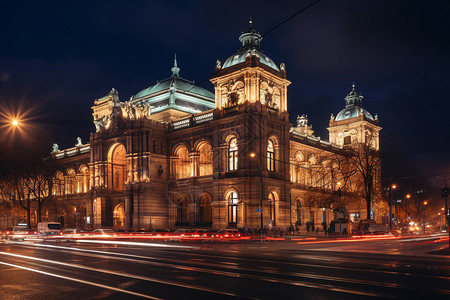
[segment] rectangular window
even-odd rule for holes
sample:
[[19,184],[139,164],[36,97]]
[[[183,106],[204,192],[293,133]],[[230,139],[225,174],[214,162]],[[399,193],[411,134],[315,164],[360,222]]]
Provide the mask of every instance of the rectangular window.
[[345,136],[344,139],[344,145],[348,145],[351,144],[351,136]]
[[310,211],[310,221],[313,225],[314,223],[314,211]]

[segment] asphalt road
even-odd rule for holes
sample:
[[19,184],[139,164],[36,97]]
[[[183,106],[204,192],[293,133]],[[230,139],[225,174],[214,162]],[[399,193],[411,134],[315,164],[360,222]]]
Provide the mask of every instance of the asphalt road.
[[428,252],[449,246],[447,240],[433,239],[353,240],[343,241],[303,240],[271,242],[209,243],[190,243],[170,242],[166,243],[113,241],[55,242],[0,242],[0,299],[126,299],[139,298],[162,299],[219,299],[236,297],[250,299],[363,299],[370,298],[423,299],[450,299],[450,256],[434,255]]

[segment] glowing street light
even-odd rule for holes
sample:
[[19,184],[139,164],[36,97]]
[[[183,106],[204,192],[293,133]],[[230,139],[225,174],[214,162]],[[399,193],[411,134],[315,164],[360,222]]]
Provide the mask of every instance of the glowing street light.
[[396,184],[392,184],[389,189],[389,230],[392,231],[392,190],[394,190],[398,187],[397,186]]
[[17,119],[13,119],[15,120],[11,120],[13,121],[11,122],[13,126],[18,126],[19,125],[19,121]]
[[252,158],[253,158],[257,157],[259,161],[260,167],[260,206],[258,209],[260,213],[260,221],[261,239],[261,243],[263,239],[263,196],[263,189],[262,174],[263,170],[261,157],[255,153],[253,152],[251,152],[249,156]]

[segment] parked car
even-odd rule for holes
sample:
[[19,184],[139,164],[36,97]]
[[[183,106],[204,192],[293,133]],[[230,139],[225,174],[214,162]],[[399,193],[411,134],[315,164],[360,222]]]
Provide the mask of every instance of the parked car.
[[95,229],[92,233],[94,234],[92,235],[106,237],[111,237],[115,236],[115,231],[112,229]]
[[12,234],[8,235],[8,239],[23,240],[27,238],[29,238],[36,237],[38,232],[37,231],[32,229],[28,229],[27,227],[19,226],[13,226],[12,229]]
[[173,234],[174,236],[185,237],[190,237],[194,234],[195,230],[193,229],[176,229]]
[[7,228],[3,231],[1,236],[3,239],[7,239],[8,237],[8,236],[12,234],[12,227],[9,227]]
[[378,224],[374,222],[366,222],[359,225],[357,233],[359,234],[366,235],[366,234],[375,235],[379,235],[390,234],[387,226],[383,224]]
[[209,231],[211,230],[205,229],[194,229],[194,231],[192,235],[195,239],[195,237],[202,238],[211,237],[213,233],[213,232]]
[[83,229],[69,228],[67,229],[65,229],[61,234],[62,237],[71,238],[80,238],[89,236],[91,232]]
[[220,229],[216,234],[215,232],[214,237],[223,239],[228,238],[239,238],[241,235],[237,229]]

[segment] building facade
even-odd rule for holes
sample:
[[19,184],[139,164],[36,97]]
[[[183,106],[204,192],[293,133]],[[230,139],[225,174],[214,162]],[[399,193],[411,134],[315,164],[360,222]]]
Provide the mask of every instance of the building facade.
[[[378,119],[362,108],[360,95],[353,89],[346,98],[346,107],[329,121],[329,143],[314,136],[306,115],[299,116],[294,126],[289,122],[287,92],[289,84],[284,64],[277,65],[260,49],[261,35],[251,27],[240,36],[241,48],[223,63],[217,61],[215,73],[211,80],[214,87],[214,94],[181,77],[176,57],[171,76],[139,92],[128,101],[120,101],[118,93],[114,88],[106,96],[96,100],[92,108],[96,132],[91,133],[89,143],[83,144],[80,139],[75,147],[63,150],[54,145],[52,157],[59,170],[55,175],[52,192],[53,198],[43,209],[44,220],[60,221],[66,226],[94,228],[106,227],[120,229],[143,228],[207,227],[216,229],[230,227],[243,228],[277,227],[282,230],[294,227],[302,229],[308,222],[318,227],[340,216],[355,220],[367,218],[364,201],[350,183],[344,190],[339,187],[344,178],[343,172],[334,171],[334,158],[344,157],[345,147],[364,142],[368,132],[372,133],[371,145],[378,151],[379,147],[378,133],[380,129]],[[381,182],[378,175],[373,181]],[[383,214],[375,212],[375,218]]]

